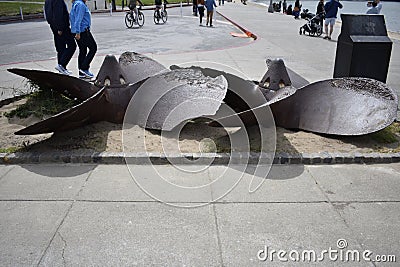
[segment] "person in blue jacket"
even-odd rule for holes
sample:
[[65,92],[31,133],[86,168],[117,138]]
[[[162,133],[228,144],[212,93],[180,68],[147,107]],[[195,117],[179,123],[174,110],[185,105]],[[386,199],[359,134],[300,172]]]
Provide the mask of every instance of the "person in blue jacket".
[[54,36],[54,42],[57,53],[57,60],[58,64],[55,68],[61,73],[67,75],[73,74],[68,69],[67,71],[67,66],[71,59],[76,49],[76,44],[73,36],[70,29],[69,16],[68,10],[64,0],[45,0],[45,11],[46,19],[49,25]]
[[[75,0],[72,5],[72,8],[70,13],[71,31],[75,36],[79,49],[78,61],[79,75],[80,78],[93,78],[94,74],[89,71],[91,61],[92,61],[96,53],[97,49],[97,45],[92,35],[90,30],[91,24],[91,15],[89,10],[85,3],[86,3],[86,0]],[[86,50],[89,49],[89,52]]]
[[214,7],[217,7],[215,0],[206,0],[205,3],[205,4],[207,11],[207,17],[206,26],[210,25],[208,26],[212,27],[213,26],[212,23],[212,19],[213,15]]
[[[338,1],[340,0],[331,0],[327,2],[324,7],[325,13],[325,34],[326,34],[324,38],[325,39],[331,40],[331,36],[333,32],[333,27],[336,21],[337,16],[338,8],[342,8],[344,6]],[[328,33],[328,25],[330,25],[329,34]]]

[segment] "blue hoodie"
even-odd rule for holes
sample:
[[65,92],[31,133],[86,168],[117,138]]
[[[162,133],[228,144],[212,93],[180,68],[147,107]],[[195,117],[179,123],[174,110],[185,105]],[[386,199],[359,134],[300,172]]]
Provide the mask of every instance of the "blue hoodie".
[[207,11],[211,11],[214,9],[214,5],[216,8],[217,6],[214,0],[206,0],[205,5],[207,9]]
[[84,32],[86,29],[90,29],[91,23],[91,15],[89,10],[85,3],[81,0],[75,0],[73,3],[70,14],[71,30],[71,32],[75,34],[78,33]]
[[327,2],[324,7],[326,13],[325,18],[337,18],[337,16],[338,8],[342,8],[344,6],[337,0],[332,0],[328,2]]

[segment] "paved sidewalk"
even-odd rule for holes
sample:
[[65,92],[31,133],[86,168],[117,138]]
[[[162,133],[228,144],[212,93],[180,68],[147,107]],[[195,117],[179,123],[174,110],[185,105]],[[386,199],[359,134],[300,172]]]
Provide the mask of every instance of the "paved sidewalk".
[[[260,166],[260,177],[252,177],[255,165],[244,169],[242,165],[222,166],[182,166],[160,165],[154,166],[128,165],[64,164],[0,165],[0,266],[280,266],[398,266],[398,263],[365,262],[362,255],[374,260],[381,254],[392,260],[391,254],[400,262],[400,163],[380,165],[337,165],[331,166],[275,165],[265,179],[268,166]],[[213,61],[215,67],[242,73],[250,79],[259,80],[266,70],[265,57],[282,57],[289,67],[311,81],[332,77],[336,42],[298,35],[298,28],[305,22],[277,14],[267,14],[266,9],[251,4],[227,3],[219,11],[258,36],[257,40],[235,39],[228,34],[236,28],[218,21],[213,29],[198,26],[197,18],[190,17],[190,9],[186,8],[181,19],[178,8],[172,11],[167,25],[156,27],[150,19],[152,13],[146,14],[146,26],[139,30],[126,30],[123,24],[123,13],[114,16],[98,15],[93,17],[95,38],[100,45],[92,70],[97,71],[105,54],[132,50],[145,53],[166,65],[195,61]],[[0,34],[11,38],[0,38],[1,55],[0,82],[2,87],[15,85],[18,90],[22,81],[4,71],[9,67],[34,68],[53,70],[55,63],[54,52],[43,48],[53,46],[46,22],[29,22],[25,24],[0,25]],[[400,89],[399,39],[393,39],[393,48],[388,83],[395,88]],[[27,62],[15,64],[11,58],[18,56],[18,51],[26,51],[20,56],[31,58]],[[179,185],[172,190],[166,189],[160,175],[167,181]],[[152,198],[140,189],[135,179],[152,194]],[[264,182],[255,193],[248,193],[249,189]],[[32,40],[27,40],[24,27],[32,32]],[[312,250],[323,261],[313,262]],[[290,260],[285,263],[278,259],[278,250],[283,250],[279,256]],[[224,196],[238,180],[244,174],[234,189]],[[199,205],[205,206],[194,208],[175,207]],[[267,248],[269,258],[260,262],[264,256]],[[163,200],[173,205],[162,204],[154,199]],[[70,66],[77,66],[75,57]],[[360,261],[352,260],[359,253]],[[340,31],[336,27],[334,40]],[[291,261],[297,256],[299,261]],[[348,263],[343,261],[350,256]]]
[[[217,11],[256,35],[258,37],[256,41],[231,37],[229,32],[240,32],[237,28],[229,25],[220,15],[216,16],[217,21],[214,28],[198,27],[198,17],[191,16],[191,7],[182,8],[182,18],[179,8],[169,9],[169,19],[166,25],[154,25],[152,18],[152,11],[144,11],[146,20],[143,29],[126,29],[123,20],[124,13],[114,13],[111,17],[107,14],[97,14],[93,16],[93,32],[98,45],[98,53],[92,65],[93,72],[97,72],[106,54],[113,54],[118,55],[125,51],[136,51],[147,55],[159,61],[166,66],[188,62],[206,61],[213,67],[240,74],[252,80],[260,80],[267,69],[265,62],[265,58],[283,58],[287,66],[311,82],[323,79],[331,78],[333,74],[337,37],[340,31],[340,25],[336,24],[332,41],[298,34],[298,29],[306,22],[302,20],[294,20],[292,16],[268,13],[266,8],[251,3],[247,6],[237,3],[226,3],[225,6],[218,7]],[[42,69],[53,71],[56,63],[52,37],[48,26],[45,21],[0,25],[0,35],[10,37],[0,41],[1,53],[0,68],[1,100],[27,88],[22,79],[5,71],[10,67]],[[393,47],[387,82],[395,91],[400,91],[400,39],[398,34],[392,34]],[[68,66],[74,71],[77,64],[76,55]],[[15,32],[26,33],[27,28],[34,34],[31,38],[25,34],[11,34]]]
[[[202,205],[226,192],[226,185],[241,176],[240,166],[214,166],[190,175],[172,166],[129,166],[133,177],[125,165],[43,165],[0,166],[0,266],[248,266],[309,266],[309,261],[294,262],[290,260],[285,264],[278,260],[276,253],[273,260],[260,261],[257,254],[267,246],[269,250],[297,251],[301,256],[304,251],[314,250],[320,258],[322,250],[353,251],[371,251],[370,259],[374,259],[378,255],[395,255],[399,262],[400,241],[400,164],[381,165],[289,166],[274,166],[259,190],[251,194],[247,191],[252,178],[248,169],[239,183],[228,195],[212,204],[196,208],[180,208],[157,202],[139,189],[133,178],[139,173],[148,173],[142,177],[150,182],[150,191],[158,192],[157,197],[179,206],[191,206]],[[165,179],[176,184],[189,187],[205,185],[226,171],[230,174],[221,178],[223,182],[205,186],[201,193],[176,194],[171,191],[163,191],[152,172],[153,167],[157,169]],[[318,266],[398,266],[398,263],[374,263],[363,260],[357,261],[330,260],[327,253],[322,261],[311,263]]]

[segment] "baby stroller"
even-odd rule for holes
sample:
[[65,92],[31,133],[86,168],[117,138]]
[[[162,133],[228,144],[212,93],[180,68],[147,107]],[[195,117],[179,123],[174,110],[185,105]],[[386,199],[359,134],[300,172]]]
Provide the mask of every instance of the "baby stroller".
[[305,34],[307,31],[310,36],[319,36],[322,34],[323,30],[321,24],[322,19],[322,15],[318,14],[310,18],[306,18],[307,21],[308,22],[301,27],[300,26],[299,34]]

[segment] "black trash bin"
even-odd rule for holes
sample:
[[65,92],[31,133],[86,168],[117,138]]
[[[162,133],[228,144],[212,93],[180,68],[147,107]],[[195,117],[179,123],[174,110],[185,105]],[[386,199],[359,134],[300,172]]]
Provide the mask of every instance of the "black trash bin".
[[390,60],[392,46],[392,42],[387,35],[386,27],[383,15],[341,14],[342,25],[341,30],[338,40],[333,78],[346,77],[363,77],[372,78],[386,83],[387,74]]

